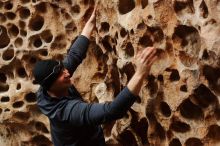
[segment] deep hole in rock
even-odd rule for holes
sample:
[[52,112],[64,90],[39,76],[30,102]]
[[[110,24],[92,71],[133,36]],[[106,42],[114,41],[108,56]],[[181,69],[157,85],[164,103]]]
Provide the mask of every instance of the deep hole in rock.
[[164,82],[164,78],[163,75],[158,75],[158,79],[157,77],[158,81],[163,82]]
[[78,5],[73,5],[75,6],[71,7],[71,11],[70,9],[71,14],[75,14],[76,12],[76,14],[80,13],[80,6]]
[[34,31],[38,31],[43,27],[44,23],[44,18],[42,16],[38,15],[35,16],[34,16],[30,19],[29,24],[29,28]]
[[215,116],[217,120],[220,120],[220,107],[219,107],[215,109]]
[[187,85],[181,85],[180,90],[180,91],[185,92],[187,92]]
[[135,138],[133,134],[128,130],[125,130],[120,134],[118,142],[119,141],[122,145],[126,146],[130,145],[131,146],[138,146]]
[[169,106],[166,102],[162,101],[160,104],[160,108],[161,112],[165,117],[169,117],[171,114],[171,110]]
[[[14,50],[12,49],[8,49],[4,51],[2,56],[3,60],[7,61],[12,59],[14,56]],[[0,80],[1,80],[1,79],[0,78]]]
[[24,104],[24,102],[22,101],[19,101],[15,102],[12,104],[13,108],[21,108]]
[[169,77],[170,81],[176,81],[180,80],[180,76],[178,70],[174,69],[171,70],[170,79]]
[[11,37],[15,37],[19,34],[19,30],[17,26],[13,24],[10,24],[9,29],[8,27],[8,32],[10,36]]
[[163,30],[159,27],[148,27],[148,29],[151,33],[153,35],[154,39],[155,42],[159,42],[163,40],[164,36]]
[[127,55],[132,56],[130,57],[134,56],[134,48],[131,42],[128,42],[125,49]]
[[101,27],[100,31],[107,32],[108,32],[110,27],[109,23],[105,22],[103,22],[101,23]]
[[30,117],[30,113],[28,112],[24,112],[18,111],[20,112],[17,112],[13,114],[13,118],[14,118],[20,121],[28,121],[28,120]]
[[133,64],[130,62],[128,63],[127,64],[123,66],[122,71],[123,72],[126,74],[127,78],[127,80],[130,80],[134,74],[135,72],[135,70]]
[[7,108],[3,111],[5,112],[9,112],[12,111],[8,108]]
[[207,138],[211,139],[215,141],[218,141],[219,143],[220,139],[220,126],[216,125],[211,125],[208,129],[208,131]]
[[35,126],[38,131],[42,131],[44,133],[49,133],[48,129],[47,128],[44,124],[44,123],[37,121],[35,124]]
[[0,14],[0,22],[2,23],[6,21],[7,19],[5,15],[1,13]]
[[25,30],[20,30],[20,35],[25,37],[26,35],[27,37],[27,31]]
[[211,66],[205,65],[203,68],[203,73],[205,77],[208,81],[210,88],[215,90],[220,91],[218,83],[218,81],[220,78],[220,68],[214,68]]
[[35,144],[33,145],[46,146],[52,145],[51,141],[46,137],[43,135],[37,135],[33,137],[31,141]]
[[102,40],[103,47],[108,51],[112,51],[113,50],[111,44],[109,43],[110,39],[110,36],[105,36]]
[[210,90],[210,89],[203,84],[200,84],[202,85],[198,85],[200,86],[194,90],[193,97],[200,107],[206,108],[207,107],[212,104],[216,104],[218,103],[217,98]]
[[120,36],[124,38],[127,34],[127,30],[126,32],[125,28],[122,28],[120,31]]
[[139,39],[139,44],[143,47],[148,47],[153,45],[153,42],[150,37],[151,36],[145,35]]
[[17,70],[17,73],[19,77],[23,78],[27,76],[25,68],[21,67],[20,66]]
[[208,10],[208,8],[204,0],[202,0],[202,1],[199,7],[200,9],[200,14],[203,18],[207,18],[209,13]]
[[179,139],[175,138],[170,141],[169,146],[182,146],[182,145]]
[[170,130],[171,129],[176,132],[181,132],[182,133],[190,131],[190,129],[191,129],[189,125],[183,122],[179,121],[177,121],[173,120],[170,126]]
[[143,30],[144,28],[145,30],[146,24],[143,22],[142,22],[137,25],[137,29]]
[[30,15],[31,14],[29,9],[24,7],[23,7],[19,9],[19,15],[21,19],[25,19],[29,17]]
[[148,4],[148,0],[141,0],[142,9],[144,9]]
[[202,58],[203,59],[207,60],[209,58],[209,54],[206,48],[203,53]]
[[181,103],[179,107],[181,115],[185,118],[190,119],[198,120],[203,118],[204,116],[202,109],[198,106],[194,104],[189,100],[191,99],[187,99],[185,100]]
[[6,83],[7,77],[5,73],[0,73],[0,82],[5,83]]
[[38,48],[42,46],[42,44],[43,44],[41,39],[39,38],[41,37],[36,37],[33,42],[34,47]]
[[156,81],[154,76],[152,75],[150,75],[146,78],[148,78],[148,82],[147,86],[148,90],[149,88],[150,94],[152,97],[156,92],[157,94],[158,89],[158,85]]
[[187,139],[185,143],[186,146],[203,146],[203,144],[200,139],[192,137],[192,138]]
[[0,31],[1,29],[0,38],[0,49],[5,47],[8,46],[9,42],[10,44],[10,39],[7,33],[7,31],[5,27],[0,25]]
[[48,51],[46,49],[42,49],[40,52],[40,55],[45,56],[49,55],[48,54]]
[[6,1],[4,8],[7,10],[11,10],[13,8],[13,4],[9,1],[7,3]]
[[9,20],[14,20],[16,18],[16,14],[12,12],[6,12],[5,15]]
[[1,99],[1,102],[9,102],[10,100],[11,99],[7,96],[3,96]]
[[16,89],[19,90],[21,89],[21,85],[22,84],[18,83]]
[[28,102],[35,102],[36,101],[36,97],[35,93],[31,92],[29,93],[27,93],[24,98],[26,98],[24,99]]
[[187,0],[181,1],[175,0],[174,3],[174,8],[175,12],[177,12],[178,14],[178,12],[183,10],[184,9],[188,9],[188,11],[186,12],[193,13],[195,12],[194,3],[193,5],[193,0]]
[[41,33],[41,37],[46,43],[50,43],[53,39],[53,36],[51,32],[51,30],[45,30]]
[[35,7],[38,12],[45,13],[47,12],[47,3],[46,2],[42,2],[38,4],[37,3],[36,7]]
[[135,8],[135,1],[133,0],[119,0],[118,7],[118,8],[120,14],[125,14],[131,11]]
[[22,21],[21,19],[19,22],[19,28],[21,29],[25,29],[26,23],[27,22]]
[[16,48],[20,48],[23,44],[23,39],[19,37],[15,40],[15,42],[14,43]]
[[0,83],[0,93],[3,92],[5,92],[9,90],[9,85],[4,83]]
[[3,110],[2,109],[1,107],[0,109],[0,114],[1,114]]
[[66,30],[69,31],[73,31],[77,30],[77,27],[76,27],[74,22],[69,22],[65,27]]
[[161,124],[157,122],[155,128],[155,136],[157,136],[162,140],[164,140],[166,137],[166,133],[164,129],[161,125]]

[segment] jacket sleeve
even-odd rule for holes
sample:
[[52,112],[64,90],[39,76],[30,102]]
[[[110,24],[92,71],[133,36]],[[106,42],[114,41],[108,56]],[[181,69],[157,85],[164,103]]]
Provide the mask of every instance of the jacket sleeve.
[[68,69],[69,72],[71,76],[72,76],[74,72],[78,66],[78,65],[82,63],[83,59],[86,57],[86,53],[88,49],[89,43],[89,39],[86,37],[82,35],[81,34],[71,46],[69,50],[69,51],[65,57],[63,61],[63,63],[66,69]]
[[66,105],[57,112],[55,118],[58,120],[65,121],[74,125],[74,126],[97,125],[105,123],[114,120],[118,119],[123,117],[123,116],[132,105],[135,101],[137,97],[131,93],[129,89],[126,86],[117,96],[112,102],[100,103],[86,103],[82,101],[78,100],[71,100],[67,101]]

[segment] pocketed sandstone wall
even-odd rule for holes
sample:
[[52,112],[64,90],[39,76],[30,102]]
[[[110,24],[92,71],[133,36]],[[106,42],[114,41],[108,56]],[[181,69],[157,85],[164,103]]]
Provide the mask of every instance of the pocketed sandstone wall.
[[[151,73],[145,81],[140,94],[140,98],[136,101],[124,118],[105,125],[103,125],[107,143],[111,145],[138,146],[146,145],[157,146],[216,146],[220,145],[220,108],[219,104],[220,92],[220,40],[218,36],[220,32],[220,2],[216,0],[142,0],[99,0],[99,4],[97,9],[96,26],[86,58],[76,71],[72,80],[83,96],[89,102],[103,102],[113,100],[128,82],[135,71],[132,60],[137,48],[143,49],[148,46],[154,46],[159,48],[159,58],[152,67]],[[89,0],[18,0],[0,0],[0,108],[0,145],[4,146],[31,145],[52,145],[48,120],[39,110],[36,105],[36,98],[34,93],[39,87],[33,83],[31,71],[36,61],[49,58],[62,59],[74,39],[79,35],[94,6],[97,1]]]

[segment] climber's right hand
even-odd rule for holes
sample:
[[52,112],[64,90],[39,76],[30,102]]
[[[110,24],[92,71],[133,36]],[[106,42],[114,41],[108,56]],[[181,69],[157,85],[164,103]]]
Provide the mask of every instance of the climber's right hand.
[[147,47],[147,48],[140,50],[142,49],[137,49],[137,51],[134,57],[134,61],[133,61],[136,67],[136,73],[145,78],[149,73],[151,67],[154,62],[157,58],[156,53],[156,48],[152,47]]

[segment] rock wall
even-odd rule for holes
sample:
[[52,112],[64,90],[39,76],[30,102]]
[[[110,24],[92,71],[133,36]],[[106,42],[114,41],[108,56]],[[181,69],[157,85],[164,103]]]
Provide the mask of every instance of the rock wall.
[[72,80],[77,88],[88,102],[103,102],[113,100],[120,91],[128,82],[135,70],[132,60],[137,48],[143,49],[148,46],[154,46],[159,48],[158,54],[159,58],[152,67],[151,72],[145,81],[138,100],[134,104],[123,119],[114,121],[103,126],[108,145],[130,146],[220,146],[220,107],[219,103],[220,97],[220,40],[218,36],[220,32],[220,0],[113,0],[109,1],[103,0],[62,0],[0,0],[0,142],[1,146],[35,145],[39,146],[52,145],[48,120],[37,108],[35,93],[39,86],[34,83],[31,71],[36,61],[49,58],[62,59],[74,39],[80,34],[93,9],[94,3],[99,3],[97,10],[96,26],[86,58],[76,71]]

